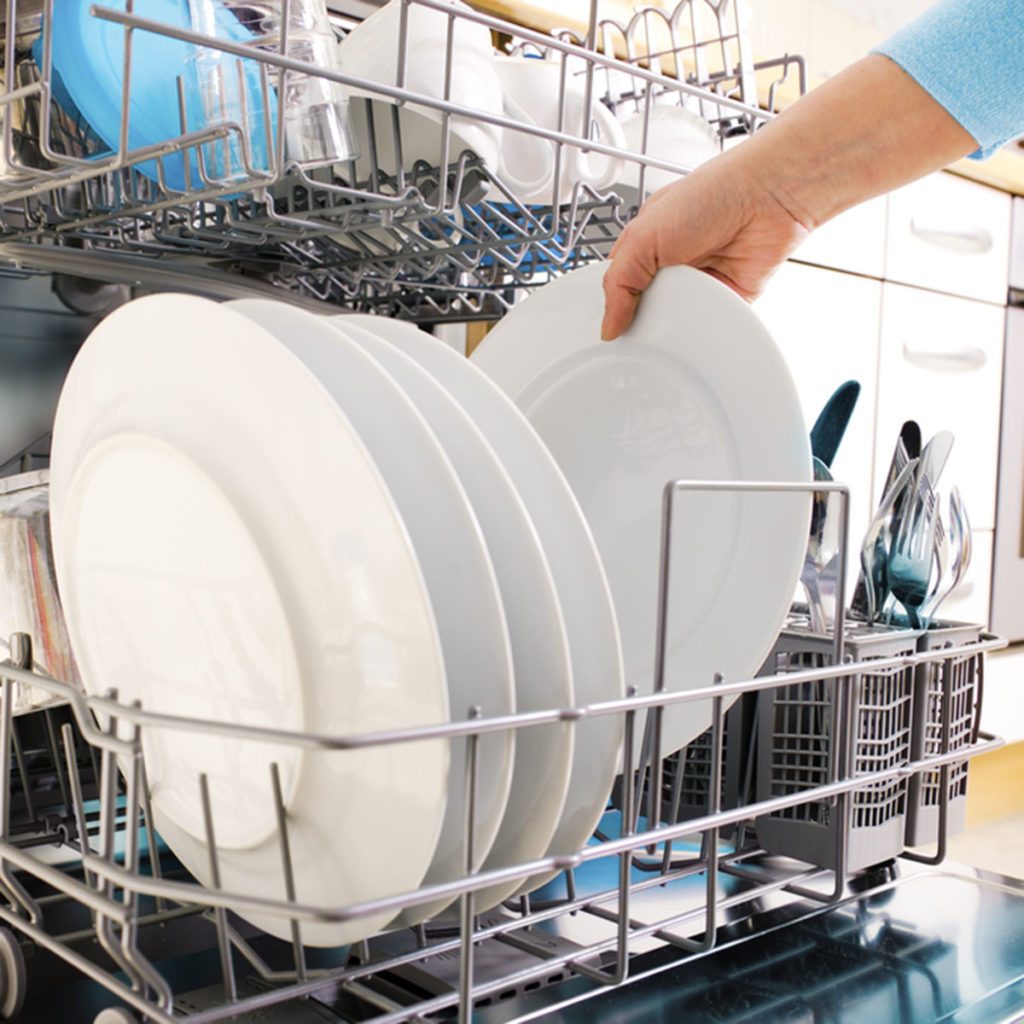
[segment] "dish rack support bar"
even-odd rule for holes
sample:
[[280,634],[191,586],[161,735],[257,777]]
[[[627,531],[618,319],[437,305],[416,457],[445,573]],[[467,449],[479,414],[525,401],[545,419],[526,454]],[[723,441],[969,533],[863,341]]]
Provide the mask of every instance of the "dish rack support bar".
[[[571,182],[571,197],[562,196],[559,173],[574,150],[620,159],[639,176],[641,201],[648,172],[687,173],[689,168],[650,153],[623,149],[596,135],[589,120],[577,133],[565,131],[569,65],[581,62],[583,93],[590,101],[649,119],[655,96],[700,112],[720,141],[753,131],[773,116],[779,86],[789,75],[801,62],[790,55],[753,64],[740,0],[681,0],[671,14],[644,9],[623,24],[599,16],[598,0],[590,0],[585,35],[537,32],[484,13],[434,0],[401,0],[397,85],[380,83],[289,58],[286,32],[270,50],[205,35],[97,2],[90,16],[124,30],[124,71],[140,71],[137,40],[146,33],[218,51],[242,70],[241,60],[258,63],[256,91],[263,99],[257,127],[230,121],[188,127],[184,80],[179,75],[174,93],[182,134],[170,139],[129,139],[132,76],[123,74],[117,139],[103,152],[59,111],[53,38],[55,0],[40,0],[39,67],[28,57],[18,20],[19,0],[6,0],[4,91],[0,97],[4,157],[0,180],[0,260],[44,271],[67,258],[59,250],[80,247],[90,256],[88,275],[103,280],[124,280],[126,256],[157,264],[164,259],[185,287],[207,294],[212,272],[235,277],[237,289],[270,285],[299,299],[397,316],[424,323],[498,318],[522,294],[567,269],[604,257],[636,208],[626,183],[598,191],[585,181]],[[522,121],[452,95],[454,45],[458,24],[486,28],[561,63],[559,128]],[[327,171],[305,169],[285,159],[285,82],[300,74],[353,89],[351,108],[390,105],[390,120],[369,115],[366,160],[343,160]],[[460,144],[450,128],[460,120],[550,143],[556,168],[548,204],[520,201],[492,168]],[[412,15],[416,9],[447,20],[443,95],[421,95],[405,86]],[[439,165],[422,160],[383,169],[378,145],[404,153],[400,109],[431,109],[439,124]],[[228,138],[241,155],[244,181],[217,178],[206,152]],[[39,139],[14,138],[12,122],[25,104],[38,109]],[[758,74],[770,80],[766,103],[758,96]],[[185,181],[171,184],[169,168],[180,162]],[[276,120],[271,101],[275,85],[279,94]],[[689,15],[691,34],[679,31]],[[143,264],[138,277],[154,276]],[[485,199],[472,197],[477,183]]]
[[[586,706],[485,718],[473,707],[463,721],[343,738],[160,714],[119,700],[116,691],[92,697],[33,670],[20,636],[11,641],[14,658],[2,666],[0,751],[9,793],[13,753],[11,688],[26,682],[67,698],[80,734],[99,751],[99,832],[92,846],[71,725],[62,730],[70,810],[79,827],[82,880],[15,846],[5,802],[0,807],[0,863],[15,886],[4,890],[11,906],[0,905],[0,920],[67,961],[158,1024],[179,1023],[172,990],[139,942],[141,928],[185,913],[206,916],[214,929],[227,1003],[188,1015],[189,1024],[207,1024],[340,987],[371,997],[374,976],[445,953],[460,954],[458,980],[449,994],[430,997],[410,1006],[385,1006],[377,1024],[398,1024],[454,1007],[461,1022],[471,1022],[476,1004],[512,985],[526,985],[563,969],[594,982],[596,992],[628,980],[634,942],[654,937],[688,956],[708,952],[717,946],[721,912],[779,892],[820,903],[841,898],[847,877],[846,843],[851,795],[860,788],[950,766],[1003,743],[980,731],[969,748],[950,749],[951,672],[943,674],[944,705],[940,752],[890,768],[854,775],[853,756],[860,665],[845,658],[843,628],[834,630],[831,665],[742,681],[725,681],[717,674],[710,685],[683,692],[666,690],[667,631],[671,613],[668,582],[678,508],[683,496],[714,492],[835,494],[841,505],[841,552],[848,525],[848,489],[841,483],[673,481],[665,489],[662,509],[656,671],[652,693],[641,695],[631,688],[624,699]],[[217,865],[216,827],[205,776],[198,778],[204,825],[211,853],[210,887],[161,876],[142,750],[143,731],[160,728],[276,742],[324,752],[444,738],[466,740],[465,878],[344,908],[325,908],[300,902],[288,846],[288,818],[276,762],[270,769],[270,785],[278,828],[285,899],[222,890]],[[472,872],[480,737],[489,733],[609,715],[623,716],[625,781],[620,834],[581,849],[502,869]],[[837,681],[830,722],[842,742],[824,785],[723,810],[721,792],[726,697],[824,680]],[[768,879],[745,866],[759,849],[720,850],[720,830],[760,815],[834,797],[847,827],[837,830],[835,871],[803,866],[784,877]],[[401,910],[443,897],[457,898],[460,917],[455,937],[434,941],[420,928],[413,950],[384,956],[362,943],[360,963],[315,970],[307,964],[299,930],[305,921],[344,921]],[[711,698],[711,780],[707,813],[685,822],[662,824],[656,796],[662,787],[661,722],[666,707]],[[567,898],[534,905],[526,898],[497,921],[479,921],[474,914],[475,891],[496,883],[552,871],[570,872],[609,856],[619,860],[615,887],[582,896],[570,885]],[[50,935],[40,903],[28,896],[12,869],[32,877],[89,911],[99,942],[129,979],[128,985],[72,947],[68,935]],[[227,918],[231,910],[279,915],[291,923],[292,970],[271,970]],[[553,954],[530,941],[531,929],[576,913],[610,923],[613,932],[601,940]],[[704,878],[704,901],[650,922],[635,917],[631,897],[685,878]],[[475,947],[492,939],[512,946],[537,960],[498,980],[476,978]],[[950,650],[938,649],[870,661],[871,671],[950,662]],[[239,985],[234,951],[279,987],[249,995]],[[672,844],[698,832],[703,838],[698,856],[676,860]],[[751,888],[724,894],[717,884],[721,876],[747,880]],[[649,788],[646,825],[639,821],[644,777],[658,781]],[[1006,645],[1000,638],[986,637],[970,649],[983,653]],[[940,836],[947,823],[948,784],[940,787]],[[123,794],[117,792],[117,760],[128,766]],[[639,759],[634,742],[638,714],[645,718]],[[142,872],[141,837],[147,837],[148,874]],[[117,863],[116,837],[124,836],[124,865]],[[845,593],[845,567],[841,562],[837,593]],[[637,881],[632,874],[651,865],[656,869]],[[833,886],[825,891],[810,885],[830,878]],[[157,913],[146,912],[147,900],[156,900]]]

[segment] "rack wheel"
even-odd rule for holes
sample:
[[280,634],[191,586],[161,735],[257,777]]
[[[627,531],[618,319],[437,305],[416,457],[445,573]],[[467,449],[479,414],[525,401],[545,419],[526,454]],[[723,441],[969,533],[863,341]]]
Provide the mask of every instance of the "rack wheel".
[[17,1017],[24,1002],[27,986],[27,979],[24,955],[19,942],[13,932],[5,927],[0,927],[0,1019],[9,1020]]
[[102,1010],[94,1020],[93,1024],[138,1024],[136,1017],[129,1011],[122,1007],[113,1007]]

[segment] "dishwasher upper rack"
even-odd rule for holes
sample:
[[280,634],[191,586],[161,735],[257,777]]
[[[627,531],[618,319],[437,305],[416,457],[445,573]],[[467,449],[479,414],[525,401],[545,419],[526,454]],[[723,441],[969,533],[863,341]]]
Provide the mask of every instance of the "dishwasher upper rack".
[[[115,153],[85,155],[55,108],[50,32],[55,0],[30,0],[37,17],[18,16],[28,0],[6,0],[3,150],[8,173],[0,181],[0,245],[13,244],[9,258],[20,266],[46,270],[55,247],[85,248],[94,258],[94,276],[104,278],[104,255],[145,261],[172,260],[200,280],[212,269],[266,282],[315,300],[422,322],[498,318],[522,292],[582,263],[604,258],[635,209],[615,187],[601,191],[576,181],[568,199],[555,205],[520,202],[474,152],[459,150],[448,130],[455,116],[548,140],[562,166],[569,146],[620,156],[639,169],[639,196],[650,167],[685,172],[686,168],[565,131],[542,128],[476,109],[468,97],[427,97],[289,60],[277,52],[262,51],[144,21],[128,11],[96,4],[93,14],[126,26],[129,56],[134,33],[150,31],[198,42],[259,62],[262,89],[271,90],[275,76],[305,72],[338,81],[374,99],[352,99],[353,108],[385,104],[389,107],[388,148],[402,153],[403,131],[396,102],[435,110],[441,163],[409,160],[387,173],[378,155],[384,138],[367,138],[364,159],[310,172],[285,162],[282,114],[274,125],[268,106],[262,127],[271,144],[265,167],[250,166],[247,180],[218,181],[201,155],[212,140],[228,135],[245,142],[241,125],[228,124],[190,132],[142,150],[130,150],[125,125]],[[450,65],[453,33],[460,20],[486,26],[508,51],[527,48],[561,64],[560,125],[566,125],[566,80],[583,77],[588,95],[614,111],[649,118],[651,109],[671,102],[706,118],[723,142],[748,135],[771,117],[782,81],[804,80],[802,60],[787,56],[757,64],[752,61],[743,0],[682,0],[670,11],[645,6],[624,24],[598,17],[599,0],[591,0],[589,30],[584,38],[567,31],[548,35],[441,0],[403,0],[403,25],[415,6],[448,18],[448,49],[438,56]],[[186,189],[171,189],[163,165],[170,159],[185,159]],[[36,19],[42,27],[40,68],[24,57]],[[131,110],[131,75],[123,99]],[[403,29],[394,46],[407,45]],[[123,280],[123,266],[109,272]]]
[[[118,699],[116,692],[87,698],[77,688],[31,671],[30,642],[16,634],[0,680],[0,921],[14,931],[0,930],[0,1016],[15,1017],[24,978],[23,953],[14,933],[59,956],[119,997],[147,1021],[210,1024],[309,999],[324,1009],[318,1020],[374,1020],[379,1024],[485,1015],[490,1004],[569,977],[589,986],[589,996],[626,982],[635,958],[654,947],[672,947],[680,959],[701,955],[737,937],[728,927],[731,916],[779,897],[818,906],[842,900],[847,886],[847,829],[836,830],[835,872],[797,863],[769,872],[756,846],[722,846],[725,828],[810,801],[832,801],[838,820],[849,822],[854,794],[865,787],[930,771],[939,773],[939,822],[946,824],[950,773],[967,758],[999,747],[1002,741],[982,733],[955,749],[947,720],[937,743],[919,759],[867,773],[855,769],[857,692],[861,673],[936,665],[947,708],[954,674],[942,668],[962,651],[944,646],[861,664],[844,655],[846,633],[839,608],[832,665],[733,683],[718,678],[697,691],[664,693],[660,670],[652,693],[584,707],[482,719],[470,708],[466,720],[432,727],[356,736],[329,736],[162,715]],[[449,739],[466,752],[467,832],[473,832],[478,741],[483,734],[609,715],[622,721],[624,773],[619,817],[601,828],[587,847],[409,892],[346,908],[298,902],[289,849],[287,808],[274,764],[270,768],[266,794],[276,815],[281,863],[281,892],[224,892],[218,886],[215,842],[210,887],[171,873],[155,830],[141,747],[148,730],[169,730],[252,738],[321,751]],[[720,796],[726,698],[830,679],[838,694],[830,712],[845,753],[832,759],[823,782],[804,791],[723,810]],[[65,754],[54,765],[65,794],[64,817],[39,843],[61,835],[68,855],[60,866],[52,863],[53,846],[27,843],[12,801],[23,773],[13,753],[13,686],[27,682],[68,700],[73,717],[59,728]],[[662,763],[658,736],[663,709],[688,701],[711,699],[712,709],[709,803],[705,814],[676,825],[658,824]],[[346,920],[400,909],[442,896],[459,897],[458,926],[420,927],[360,942],[326,965],[305,950],[300,939],[305,921]],[[217,966],[213,983],[182,992],[147,948],[147,936],[189,919],[206,928]],[[777,493],[829,490],[848,496],[844,484],[719,482],[670,483],[662,518],[657,665],[663,665],[674,502],[683,494],[730,491]],[[485,916],[474,915],[473,892],[497,881],[526,878],[547,870],[564,872],[558,889],[511,902]],[[234,915],[233,906],[291,920],[292,944],[261,936]],[[83,910],[84,924],[61,930],[50,915],[69,904]],[[201,775],[198,790],[208,837],[216,834],[209,792]],[[971,649],[976,656],[1006,646],[1000,638],[985,635]],[[596,886],[586,870],[603,862],[609,870]],[[118,1024],[136,1018],[105,1013],[94,1024]],[[935,861],[944,855],[945,835],[940,828]],[[95,785],[96,799],[88,800],[82,784]],[[669,892],[671,899],[650,905],[650,897]]]

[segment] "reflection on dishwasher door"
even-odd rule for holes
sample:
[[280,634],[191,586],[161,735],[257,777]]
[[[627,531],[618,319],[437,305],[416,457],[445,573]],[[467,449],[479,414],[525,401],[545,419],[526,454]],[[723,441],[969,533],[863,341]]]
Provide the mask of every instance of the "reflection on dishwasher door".
[[41,275],[0,276],[0,476],[47,466],[50,432],[59,393],[69,367],[82,342],[103,315],[127,297],[127,290],[120,286],[102,286],[79,279]]

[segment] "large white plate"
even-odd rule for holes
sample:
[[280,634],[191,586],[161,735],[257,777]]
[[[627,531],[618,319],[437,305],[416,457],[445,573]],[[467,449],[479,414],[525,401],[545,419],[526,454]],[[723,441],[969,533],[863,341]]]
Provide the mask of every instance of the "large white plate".
[[[389,373],[348,336],[312,313],[273,300],[245,299],[227,304],[263,326],[289,347],[313,371],[345,411],[376,462],[402,514],[421,565],[439,629],[448,681],[451,715],[458,720],[468,718],[470,708],[453,703],[472,693],[472,702],[487,716],[508,714],[516,710],[510,642],[496,575],[477,519],[463,487],[430,426]],[[512,733],[492,733],[481,739],[479,747],[474,838],[474,868],[479,867],[497,836],[511,785],[515,737]],[[466,762],[463,741],[452,748],[447,812],[432,864],[464,864],[465,780]],[[408,757],[417,757],[416,745],[408,747]]]
[[[720,282],[690,267],[662,269],[641,301],[637,317],[627,333],[615,343],[600,342],[604,264],[592,264],[552,282],[511,311],[475,351],[472,360],[511,396],[546,442],[572,486],[591,525],[611,586],[621,631],[627,683],[649,693],[654,675],[661,509],[664,486],[672,479],[796,481],[810,480],[809,440],[793,383],[784,360],[764,326],[746,304]],[[806,550],[809,496],[732,492],[689,495],[680,500],[673,531],[665,685],[671,691],[710,685],[716,672],[730,680],[747,679],[757,672],[786,615]],[[675,751],[710,725],[710,700],[669,708],[663,722],[664,752]]]
[[[609,588],[590,531],[569,486],[545,446],[517,408],[484,374],[443,344],[404,323],[379,317],[356,315],[345,318],[370,328],[426,368],[469,414],[504,465],[534,523],[550,567],[567,631],[576,701],[580,705],[620,699],[624,692],[618,632]],[[577,721],[571,780],[561,819],[546,848],[538,851],[547,855],[574,853],[585,845],[603,814],[617,770],[622,733],[622,716],[607,716]],[[532,878],[526,885],[495,886],[484,892],[479,904],[481,908],[543,884],[551,875]],[[554,706],[553,694],[547,706]]]
[[[554,582],[536,530],[510,478],[480,430],[441,385],[411,357],[364,328],[350,316],[338,316],[330,321],[371,355],[393,377],[420,410],[450,458],[477,515],[496,570],[512,644],[517,708],[520,712],[572,706],[573,691],[568,644]],[[512,787],[502,823],[485,863],[487,867],[505,867],[532,860],[546,852],[563,810],[573,761],[573,729],[568,723],[521,730],[517,734]],[[464,680],[462,691],[457,690],[460,680],[449,675],[449,699],[456,713],[477,703],[480,679]],[[451,881],[465,875],[464,860],[440,861],[436,858],[424,882]],[[402,914],[396,924],[411,925],[437,914],[452,901],[439,901]],[[411,329],[427,343],[436,344],[431,338]]]
[[[442,654],[426,587],[404,524],[373,461],[349,422],[320,382],[278,340],[237,312],[196,297],[160,294],[116,310],[92,333],[69,372],[56,415],[51,468],[52,528],[61,598],[85,685],[93,695],[114,688],[122,701],[140,700],[145,709],[202,718],[338,735],[438,723],[449,718]],[[279,764],[299,901],[326,907],[397,893],[418,886],[432,858],[446,808],[448,749],[443,742],[329,753],[145,726],[142,735],[157,828],[197,878],[211,883],[197,775],[208,774],[222,886],[227,890],[284,899],[285,891],[270,779],[270,762]],[[379,916],[345,924],[319,923],[302,928],[305,943],[337,946],[378,930],[388,918]],[[291,937],[286,919],[251,914],[250,920],[276,936]]]

